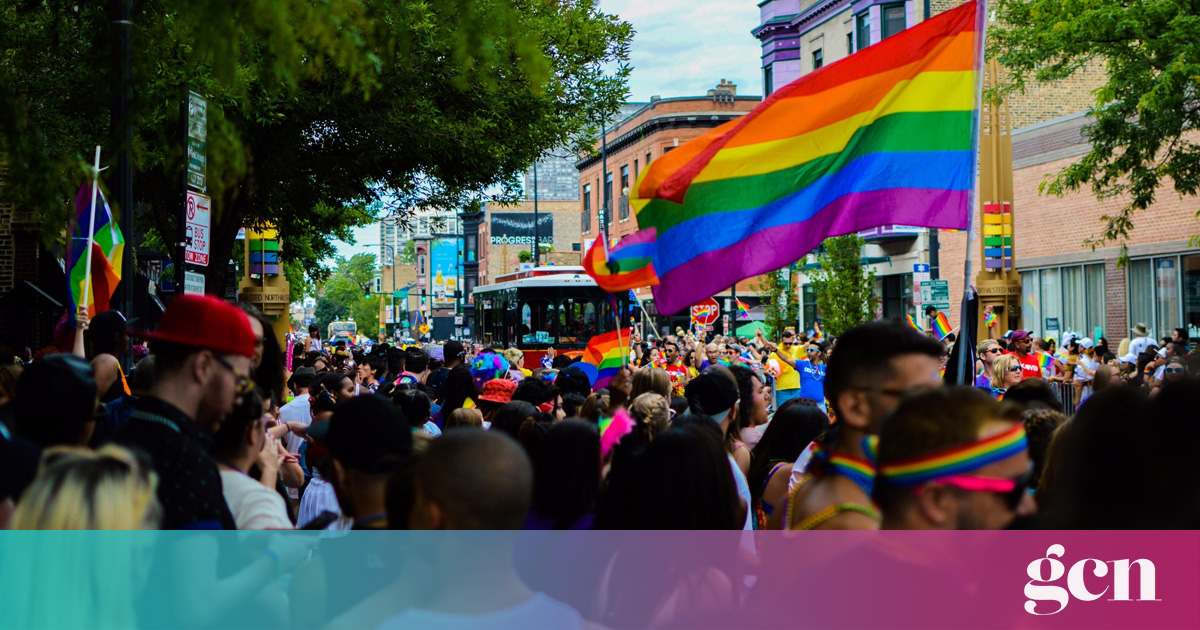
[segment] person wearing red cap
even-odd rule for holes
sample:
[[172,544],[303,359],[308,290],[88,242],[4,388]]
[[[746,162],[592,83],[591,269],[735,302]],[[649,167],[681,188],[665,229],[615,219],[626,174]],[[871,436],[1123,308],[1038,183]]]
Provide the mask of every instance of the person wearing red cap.
[[1012,333],[1011,340],[1013,347],[1013,353],[1017,358],[1023,370],[1023,379],[1036,378],[1041,378],[1042,374],[1041,367],[1035,355],[1031,352],[1032,340],[1031,333],[1024,330],[1017,330]]
[[255,351],[255,336],[246,315],[236,307],[212,297],[187,295],[175,298],[165,311],[156,332],[140,335],[150,340],[156,363],[156,377],[148,396],[137,399],[130,420],[115,434],[113,442],[140,450],[149,456],[159,480],[157,493],[163,508],[163,529],[235,529],[235,522],[224,499],[219,471],[207,448],[208,435],[214,434],[241,396],[255,386],[248,376]]

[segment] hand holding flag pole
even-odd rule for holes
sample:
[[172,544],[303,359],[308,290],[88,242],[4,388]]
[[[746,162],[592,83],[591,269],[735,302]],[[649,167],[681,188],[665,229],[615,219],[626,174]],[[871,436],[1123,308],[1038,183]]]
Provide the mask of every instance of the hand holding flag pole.
[[94,238],[96,203],[98,192],[98,177],[100,170],[101,145],[97,145],[95,152],[90,213],[88,223],[88,235],[84,254],[86,258],[85,263],[85,271],[84,286],[82,294],[85,303],[78,306],[75,314],[77,325],[74,343],[72,349],[73,353],[81,357],[86,357],[83,331],[87,329],[89,316],[87,302],[91,293],[92,253]]

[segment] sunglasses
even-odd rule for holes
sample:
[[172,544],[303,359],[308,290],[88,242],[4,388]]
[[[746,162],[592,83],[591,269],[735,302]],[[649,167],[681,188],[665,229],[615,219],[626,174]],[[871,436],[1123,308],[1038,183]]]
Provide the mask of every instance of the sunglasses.
[[[1015,479],[1002,479],[972,476],[968,475],[953,475],[937,479],[932,482],[957,488],[969,492],[982,492],[1000,495],[1005,501],[1010,510],[1016,510],[1024,496],[1028,493],[1032,480],[1032,470]],[[925,486],[917,487],[915,492],[919,495]]]
[[1186,370],[1183,368],[1164,368],[1164,374],[1183,374]]
[[810,354],[817,353],[820,351],[818,348],[807,348],[806,352]]
[[993,347],[985,351],[986,354],[1002,354],[1003,350],[997,347]]
[[213,354],[214,359],[219,365],[228,370],[237,378],[236,387],[236,394],[240,396],[247,394],[254,389],[255,385],[254,381],[247,375],[240,372],[231,364],[220,356]]
[[1007,370],[1010,372],[1019,372],[1023,370],[1023,368],[1019,365],[1014,365]]

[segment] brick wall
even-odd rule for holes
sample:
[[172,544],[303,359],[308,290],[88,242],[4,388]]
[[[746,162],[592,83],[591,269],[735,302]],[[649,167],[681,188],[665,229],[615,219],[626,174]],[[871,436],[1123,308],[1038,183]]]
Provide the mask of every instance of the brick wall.
[[1131,324],[1128,319],[1128,309],[1127,286],[1125,270],[1118,267],[1117,261],[1114,257],[1105,261],[1105,331],[1115,352],[1116,344],[1112,342],[1129,335]]

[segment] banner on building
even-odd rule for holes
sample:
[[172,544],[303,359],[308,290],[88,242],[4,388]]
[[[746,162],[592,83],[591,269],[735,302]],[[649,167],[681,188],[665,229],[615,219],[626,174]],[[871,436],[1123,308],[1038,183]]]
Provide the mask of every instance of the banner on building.
[[[491,217],[490,236],[490,245],[532,245],[534,241],[534,215],[530,213],[492,213]],[[537,235],[540,243],[550,244],[553,240],[553,216],[550,212],[538,213],[537,222]]]

